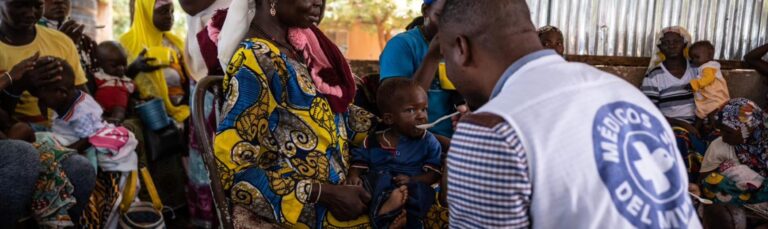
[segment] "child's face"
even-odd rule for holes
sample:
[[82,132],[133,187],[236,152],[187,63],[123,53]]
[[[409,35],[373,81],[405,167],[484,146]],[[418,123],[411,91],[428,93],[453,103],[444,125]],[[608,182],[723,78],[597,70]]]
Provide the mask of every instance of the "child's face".
[[52,108],[56,110],[63,106],[67,106],[70,99],[70,93],[62,87],[52,86],[42,86],[34,93],[36,97],[38,97],[40,103],[48,107],[48,108]]
[[707,48],[702,47],[698,46],[693,49],[689,50],[690,58],[691,63],[696,67],[698,67],[714,59],[713,58],[713,57],[707,49]]
[[405,92],[400,92],[405,94],[402,101],[392,107],[391,112],[384,113],[384,121],[401,134],[413,138],[418,138],[424,135],[425,130],[417,128],[416,125],[427,124],[427,96],[423,89],[416,87],[412,87],[412,89]]
[[127,57],[123,53],[119,52],[115,53],[113,52],[108,54],[102,55],[99,57],[99,61],[101,69],[106,73],[113,76],[124,76],[127,67]]
[[721,135],[723,139],[724,142],[730,145],[737,145],[744,144],[745,140],[742,135],[742,133],[738,130],[730,127],[721,123],[718,126],[721,131]]
[[558,54],[562,56],[564,52],[563,40],[563,36],[560,32],[552,30],[545,33],[540,37],[542,44],[545,48],[547,48],[555,50]]

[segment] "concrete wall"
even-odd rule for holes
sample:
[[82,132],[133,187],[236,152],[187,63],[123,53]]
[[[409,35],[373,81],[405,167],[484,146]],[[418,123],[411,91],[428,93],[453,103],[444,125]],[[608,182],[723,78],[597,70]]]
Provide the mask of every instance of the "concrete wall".
[[[765,108],[768,103],[766,100],[766,94],[768,94],[768,80],[755,71],[750,69],[736,69],[732,70],[724,70],[723,73],[728,85],[731,97],[733,98],[742,97],[747,98],[758,103],[761,106]],[[624,66],[596,66],[600,69],[618,76],[639,87],[645,75],[646,67]],[[362,77],[370,74],[374,74],[378,73],[379,66],[377,61],[351,61],[352,68],[355,73]]]
[[[732,98],[743,97],[756,102],[764,108],[766,105],[766,95],[768,92],[768,87],[766,84],[766,79],[754,70],[748,69],[735,69],[733,70],[724,70],[723,73],[728,85],[729,91]],[[622,78],[639,87],[641,84],[647,68],[643,67],[611,66],[598,66],[599,69],[612,73]]]

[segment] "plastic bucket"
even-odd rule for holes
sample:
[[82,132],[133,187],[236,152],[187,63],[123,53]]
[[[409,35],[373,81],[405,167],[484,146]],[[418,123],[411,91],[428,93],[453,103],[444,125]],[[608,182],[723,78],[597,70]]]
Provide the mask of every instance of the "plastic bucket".
[[170,120],[164,107],[163,101],[159,99],[154,99],[141,104],[136,106],[136,110],[140,118],[146,127],[154,131],[162,129],[170,125],[172,121]]

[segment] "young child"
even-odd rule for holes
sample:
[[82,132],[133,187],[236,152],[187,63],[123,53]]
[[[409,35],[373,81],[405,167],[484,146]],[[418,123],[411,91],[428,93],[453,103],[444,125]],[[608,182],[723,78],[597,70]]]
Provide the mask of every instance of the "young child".
[[555,50],[559,55],[564,56],[564,48],[563,44],[564,40],[562,32],[556,27],[552,26],[544,26],[538,30],[538,35],[542,45],[546,48]]
[[125,117],[126,110],[130,96],[134,91],[135,87],[131,78],[126,76],[127,62],[127,55],[125,50],[119,43],[112,41],[106,41],[98,45],[96,49],[99,70],[94,74],[96,80],[97,88],[94,95],[96,100],[104,109],[106,119],[113,123],[120,123]]
[[138,143],[133,133],[122,127],[117,127],[103,122],[102,117],[103,112],[101,107],[89,94],[74,88],[74,72],[71,66],[62,61],[62,70],[61,80],[45,85],[30,91],[33,95],[39,98],[39,102],[54,110],[55,114],[52,126],[53,138],[61,145],[87,155],[91,160],[95,167],[98,165],[103,171],[116,171],[125,172],[135,170],[137,166],[137,157],[134,151]]
[[[741,194],[762,190],[763,184],[768,173],[768,167],[766,163],[768,152],[768,128],[764,123],[765,113],[753,102],[743,98],[738,98],[728,101],[714,116],[722,136],[712,142],[704,155],[700,171],[704,176],[704,181],[705,194],[720,191],[724,194],[717,197],[722,201],[729,202],[728,198],[719,198],[728,195],[737,196]],[[726,182],[716,179],[720,175],[727,177],[730,181]],[[713,172],[720,174],[712,176]]]
[[700,41],[693,44],[689,49],[690,60],[692,65],[699,68],[700,75],[695,79],[690,81],[690,86],[695,95],[695,101],[697,121],[697,128],[701,127],[703,121],[711,114],[730,99],[728,88],[725,80],[720,70],[720,64],[714,60],[714,46],[708,41]]
[[[365,185],[373,197],[371,205],[371,217],[375,223],[374,227],[386,227],[387,222],[396,225],[399,221],[394,222],[386,221],[386,215],[395,214],[400,206],[393,206],[383,202],[389,192],[393,195],[407,187],[407,199],[405,208],[407,213],[407,228],[421,228],[424,217],[435,200],[435,192],[431,186],[440,180],[441,172],[441,147],[436,137],[427,131],[415,126],[427,123],[427,94],[420,86],[408,79],[396,78],[385,80],[377,91],[378,105],[383,123],[391,127],[366,140],[365,148],[353,150],[352,166],[347,183],[354,185]],[[366,170],[367,174],[363,175]]]
[[84,92],[79,90],[74,87],[74,73],[71,66],[62,62],[62,73],[61,80],[40,87],[29,92],[33,95],[39,98],[39,102],[51,109],[53,109],[55,113],[51,130],[55,135],[56,140],[62,145],[80,152],[84,152],[89,147],[88,138],[97,131],[105,127],[102,121],[102,108],[91,96]]

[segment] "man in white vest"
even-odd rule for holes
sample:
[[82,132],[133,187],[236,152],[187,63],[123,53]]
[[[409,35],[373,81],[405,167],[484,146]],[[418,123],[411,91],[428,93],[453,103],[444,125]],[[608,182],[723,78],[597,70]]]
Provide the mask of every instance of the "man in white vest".
[[446,0],[438,36],[449,76],[474,112],[460,121],[448,155],[448,201],[451,228],[507,228],[522,227],[545,228],[702,228],[687,192],[687,176],[670,127],[654,104],[635,87],[615,76],[584,64],[568,62],[551,50],[545,50],[540,43],[525,0]]

